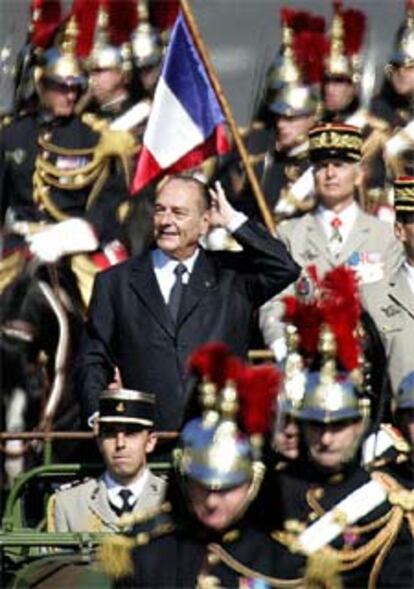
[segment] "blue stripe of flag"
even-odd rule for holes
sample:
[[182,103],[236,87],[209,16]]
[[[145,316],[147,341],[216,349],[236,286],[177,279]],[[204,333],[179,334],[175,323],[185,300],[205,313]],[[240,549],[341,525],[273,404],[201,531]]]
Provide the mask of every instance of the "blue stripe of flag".
[[197,50],[193,43],[190,33],[185,22],[184,17],[180,14],[174,27],[171,38],[162,73],[165,82],[206,138],[210,136],[216,127],[225,120],[224,116]]

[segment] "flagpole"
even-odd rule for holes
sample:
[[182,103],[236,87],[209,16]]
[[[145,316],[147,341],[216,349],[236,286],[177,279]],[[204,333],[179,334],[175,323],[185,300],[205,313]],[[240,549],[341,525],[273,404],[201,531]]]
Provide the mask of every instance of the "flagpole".
[[189,0],[180,0],[182,11],[192,35],[195,44],[205,67],[211,83],[228,123],[235,143],[246,171],[247,176],[252,187],[253,193],[267,229],[273,234],[275,231],[275,221],[270,211],[250,161],[247,150],[240,135],[237,124],[235,120],[229,104],[213,67],[188,1]]

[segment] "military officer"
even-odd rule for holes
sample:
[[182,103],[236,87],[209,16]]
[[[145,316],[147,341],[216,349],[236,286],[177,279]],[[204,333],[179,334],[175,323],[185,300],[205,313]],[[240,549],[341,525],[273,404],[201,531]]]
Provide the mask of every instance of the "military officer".
[[[357,274],[361,290],[368,284],[376,282],[383,283],[386,275],[398,262],[401,257],[401,248],[389,225],[364,212],[355,199],[355,188],[361,180],[362,171],[360,166],[362,139],[360,130],[353,126],[342,124],[331,123],[318,125],[309,132],[310,158],[314,166],[314,176],[318,207],[300,218],[288,220],[279,225],[278,232],[280,239],[285,243],[295,259],[304,267],[314,265],[321,275],[325,274],[328,270],[343,264],[353,268]],[[283,311],[280,294],[261,308],[260,324],[266,344],[271,346],[279,360],[285,356],[286,351],[280,318]]]
[[[252,379],[252,371],[269,385],[275,370],[271,367],[261,368],[246,368],[245,377],[235,370],[234,357],[227,363],[216,354],[216,360],[224,367],[220,387],[218,381],[204,378],[203,392],[204,406],[203,416],[187,422],[181,434],[179,446],[175,455],[176,481],[170,489],[170,513],[166,506],[152,518],[128,518],[133,524],[126,536],[109,539],[102,552],[103,565],[113,578],[118,578],[117,586],[152,587],[209,587],[213,586],[240,587],[262,582],[278,587],[292,586],[301,587],[300,568],[303,559],[292,555],[280,545],[272,542],[266,530],[265,519],[259,517],[262,507],[259,491],[264,472],[264,466],[260,459],[259,446],[253,444],[244,425],[239,427],[235,422],[238,409],[238,397],[244,379],[251,393],[260,393]],[[273,395],[267,395],[268,401],[263,405],[264,423],[268,422]],[[256,443],[262,434],[254,427]],[[218,375],[221,371],[215,364],[214,370]],[[131,576],[129,580],[124,578],[127,571]],[[236,378],[236,385],[228,379]]]
[[50,500],[48,530],[61,532],[114,531],[119,530],[119,517],[124,513],[154,508],[161,504],[164,497],[166,481],[151,473],[147,465],[147,455],[152,452],[156,444],[156,438],[153,431],[154,421],[154,396],[148,393],[123,389],[105,390],[99,397],[99,412],[95,425],[98,446],[106,467],[104,474],[98,479],[92,479],[67,489],[58,491]]
[[405,249],[405,256],[400,265],[393,272],[388,275],[385,287],[373,284],[365,291],[366,306],[376,322],[385,342],[392,387],[395,395],[404,376],[414,370],[414,359],[410,349],[414,334],[414,177],[403,177],[395,179],[394,186],[394,207],[396,212],[395,233]]

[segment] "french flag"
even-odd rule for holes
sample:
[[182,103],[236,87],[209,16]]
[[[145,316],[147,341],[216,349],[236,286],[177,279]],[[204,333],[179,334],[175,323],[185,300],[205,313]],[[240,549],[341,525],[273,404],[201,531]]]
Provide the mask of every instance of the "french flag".
[[204,65],[194,44],[183,15],[180,13],[175,24],[159,81],[156,88],[151,112],[144,135],[143,142],[130,192],[136,193],[160,174],[178,172],[198,165],[213,154],[224,154],[230,149],[225,132],[225,118],[209,79]]

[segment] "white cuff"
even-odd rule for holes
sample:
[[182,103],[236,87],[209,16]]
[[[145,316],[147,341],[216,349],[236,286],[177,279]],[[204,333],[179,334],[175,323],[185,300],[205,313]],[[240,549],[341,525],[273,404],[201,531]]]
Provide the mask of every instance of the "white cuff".
[[248,217],[243,213],[239,211],[236,211],[232,217],[227,225],[226,229],[231,233],[235,232],[239,229],[241,225],[247,221]]
[[273,341],[270,347],[273,352],[278,363],[279,363],[283,362],[286,357],[287,353],[287,347],[285,337],[282,336]]

